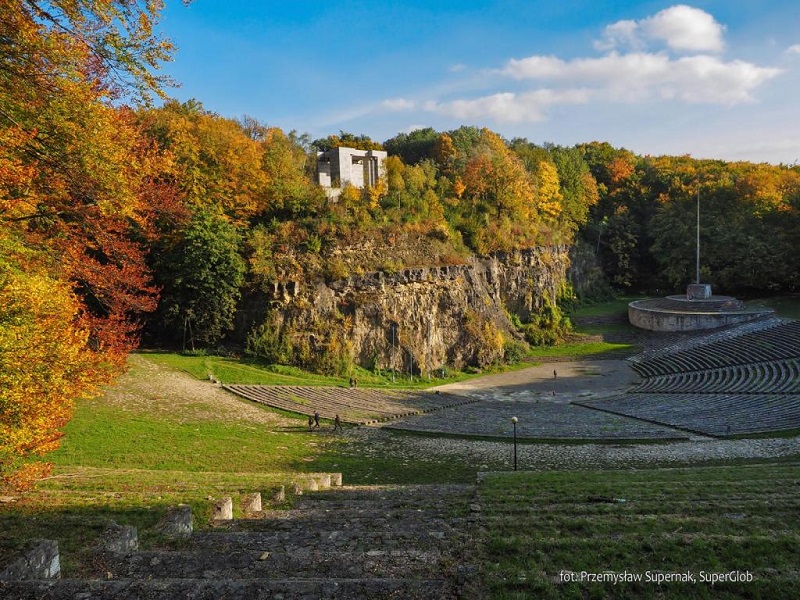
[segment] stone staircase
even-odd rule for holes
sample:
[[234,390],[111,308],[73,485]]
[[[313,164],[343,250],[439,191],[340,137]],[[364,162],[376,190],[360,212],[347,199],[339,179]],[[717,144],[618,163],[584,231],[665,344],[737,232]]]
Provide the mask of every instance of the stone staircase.
[[95,579],[71,579],[8,581],[0,582],[0,598],[25,600],[176,599],[307,599],[468,598],[479,597],[471,565],[475,486],[466,485],[423,485],[409,486],[344,487],[299,495],[291,510],[265,510],[253,518],[218,522],[214,528],[195,532],[158,549],[128,552],[106,551],[97,556]]

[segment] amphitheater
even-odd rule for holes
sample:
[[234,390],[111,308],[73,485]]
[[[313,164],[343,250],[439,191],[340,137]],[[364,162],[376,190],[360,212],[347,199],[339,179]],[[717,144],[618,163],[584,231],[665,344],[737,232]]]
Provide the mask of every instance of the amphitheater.
[[556,363],[518,374],[483,378],[478,385],[470,383],[452,384],[422,392],[392,392],[354,388],[297,388],[258,386],[226,386],[231,392],[274,407],[330,419],[338,414],[344,422],[429,433],[507,438],[511,432],[510,416],[519,417],[518,434],[522,440],[680,440],[695,436],[723,437],[760,435],[800,429],[800,321],[771,316],[706,332],[657,337],[654,347],[624,361],[585,361],[567,371]]
[[[653,347],[627,360],[594,360],[550,363],[424,391],[382,391],[358,388],[226,386],[232,393],[281,409],[331,419],[336,415],[357,427],[347,428],[344,435],[362,437],[368,444],[388,444],[393,455],[415,462],[463,451],[472,453],[476,471],[486,470],[483,461],[510,448],[511,416],[518,416],[518,434],[523,442],[519,457],[525,469],[632,467],[708,460],[797,455],[800,424],[800,321],[769,317],[699,335],[678,334],[657,338]],[[140,551],[135,527],[117,526],[107,531],[87,578],[60,578],[58,544],[47,540],[0,573],[0,597],[24,600],[222,598],[283,599],[481,598],[475,549],[481,531],[482,495],[476,484],[342,486],[342,474],[309,475],[292,483],[293,506],[287,510],[274,497],[262,509],[260,494],[246,494],[252,504],[232,518],[230,497],[215,502],[213,528],[194,531],[189,506],[178,507],[159,528],[164,538],[157,547]],[[438,434],[392,436],[392,430]]]

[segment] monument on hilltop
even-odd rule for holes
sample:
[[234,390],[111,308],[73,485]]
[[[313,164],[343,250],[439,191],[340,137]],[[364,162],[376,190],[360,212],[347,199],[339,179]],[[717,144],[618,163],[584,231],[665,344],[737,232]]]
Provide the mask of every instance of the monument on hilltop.
[[362,150],[346,147],[337,147],[318,153],[317,164],[317,183],[324,188],[331,199],[339,196],[344,185],[349,184],[357,188],[371,187],[376,185],[379,178],[384,175],[384,163],[387,157],[387,152],[378,150]]
[[773,314],[774,310],[764,307],[746,307],[742,301],[730,296],[713,296],[710,283],[701,283],[700,256],[700,193],[698,184],[697,201],[696,247],[696,278],[694,283],[688,284],[685,296],[673,295],[665,298],[635,301],[629,304],[628,315],[630,323],[637,327],[653,331],[678,332],[711,329],[745,322]]

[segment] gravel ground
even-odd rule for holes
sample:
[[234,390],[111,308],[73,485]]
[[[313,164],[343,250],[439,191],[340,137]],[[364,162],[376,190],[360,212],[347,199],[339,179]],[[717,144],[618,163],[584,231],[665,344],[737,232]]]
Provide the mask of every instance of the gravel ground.
[[[676,466],[724,460],[747,460],[786,457],[800,457],[800,436],[790,438],[722,440],[697,437],[681,442],[634,444],[526,444],[518,443],[518,468],[524,470],[559,470],[615,468],[643,468],[657,466]],[[345,436],[358,443],[358,453],[378,457],[388,455],[427,462],[456,461],[475,465],[478,470],[508,469],[512,465],[513,447],[511,441],[491,441],[392,434],[389,430],[370,427],[346,430]]]
[[[800,456],[800,437],[765,439],[718,439],[688,434],[674,429],[675,437],[688,437],[686,441],[623,444],[607,443],[562,444],[554,443],[518,444],[518,468],[528,470],[618,468],[679,465],[724,460],[745,460]],[[481,397],[484,401],[475,406],[486,403],[486,415],[504,405],[510,410],[527,404],[529,410],[535,410],[536,402],[566,404],[573,399],[600,398],[620,393],[639,380],[625,360],[548,363],[520,371],[500,374],[444,386],[438,389],[452,393]],[[449,458],[474,464],[483,469],[507,468],[513,463],[512,426],[507,422],[504,441],[490,441],[406,435],[392,435],[389,431],[366,428],[348,431],[348,435],[363,442],[367,452],[382,453],[389,452],[422,460],[426,457]],[[445,425],[438,430],[456,434],[461,426],[457,418],[452,418],[449,431]],[[485,434],[496,435],[497,421],[484,423]],[[443,423],[442,414],[433,413],[429,418]],[[413,419],[412,423],[424,423],[426,416]],[[525,431],[520,420],[518,434]],[[531,433],[542,435],[535,428]],[[481,433],[477,430],[464,433]]]

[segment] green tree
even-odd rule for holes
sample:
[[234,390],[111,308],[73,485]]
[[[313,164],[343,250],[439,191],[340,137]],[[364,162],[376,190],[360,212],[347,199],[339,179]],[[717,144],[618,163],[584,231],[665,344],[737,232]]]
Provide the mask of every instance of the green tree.
[[174,343],[180,340],[183,346],[196,344],[210,346],[218,343],[226,332],[232,328],[237,303],[240,297],[240,289],[244,281],[245,263],[239,252],[240,237],[236,229],[221,214],[207,210],[196,213],[174,247],[162,255],[158,265],[158,278],[163,286],[159,314],[169,336],[168,340]]
[[596,181],[592,175],[580,149],[555,146],[549,150],[557,170],[560,183],[562,200],[562,211],[559,220],[567,230],[573,232],[587,222],[590,208],[598,202],[599,196]]
[[400,133],[392,138],[384,142],[384,147],[387,152],[392,155],[399,156],[405,164],[410,165],[416,164],[424,158],[434,158],[434,148],[439,135],[433,128],[429,128],[417,129],[408,133]]

